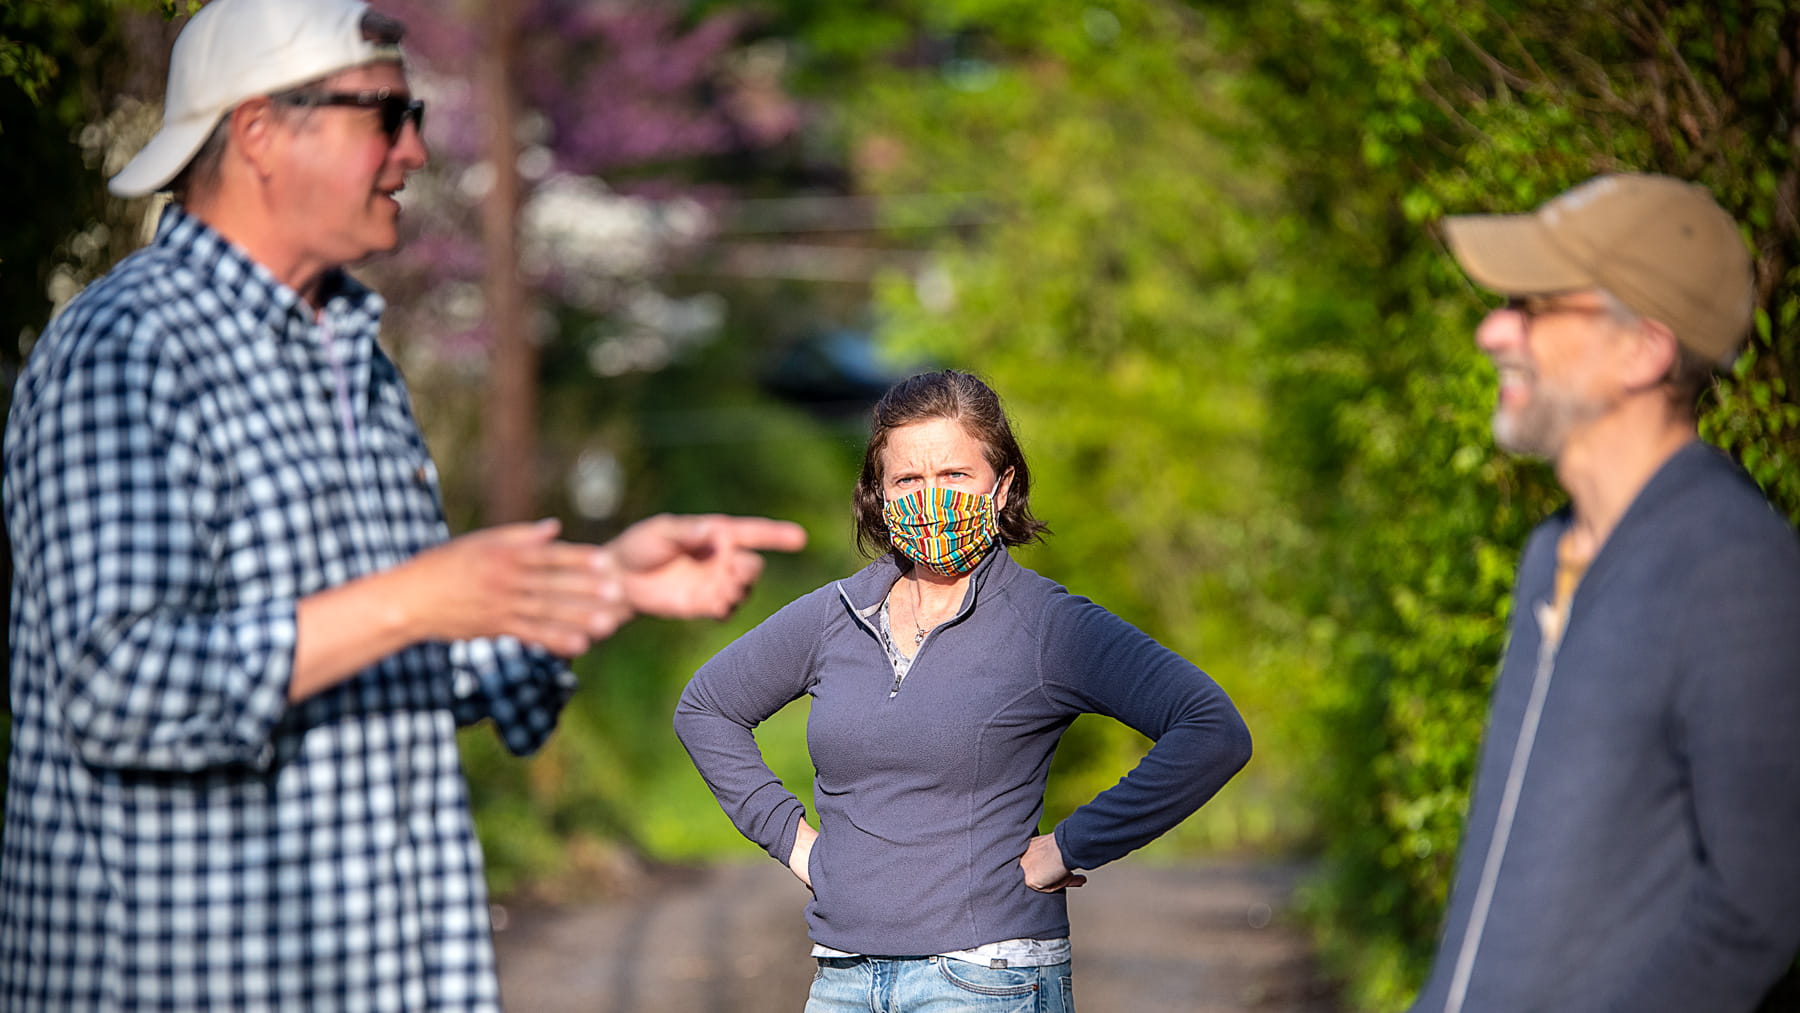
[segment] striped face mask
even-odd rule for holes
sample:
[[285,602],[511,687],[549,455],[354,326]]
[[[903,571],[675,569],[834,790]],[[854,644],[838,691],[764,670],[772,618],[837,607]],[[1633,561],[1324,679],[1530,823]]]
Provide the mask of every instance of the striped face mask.
[[883,515],[893,547],[909,559],[942,574],[956,576],[972,570],[999,540],[998,510],[994,493],[972,494],[945,487],[929,487],[884,504]]

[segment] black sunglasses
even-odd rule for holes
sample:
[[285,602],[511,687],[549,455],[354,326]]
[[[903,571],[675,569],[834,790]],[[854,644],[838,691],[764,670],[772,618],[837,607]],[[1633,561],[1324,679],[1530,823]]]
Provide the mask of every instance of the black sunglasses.
[[304,107],[338,106],[376,109],[379,113],[381,126],[391,143],[396,141],[406,122],[410,119],[418,130],[423,130],[424,101],[383,88],[356,92],[292,92],[274,96],[274,100],[290,105]]

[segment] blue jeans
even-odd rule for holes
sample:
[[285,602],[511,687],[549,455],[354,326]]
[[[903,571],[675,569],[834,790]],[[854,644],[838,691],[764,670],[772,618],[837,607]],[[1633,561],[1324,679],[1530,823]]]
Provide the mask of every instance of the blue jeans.
[[819,966],[803,1013],[959,1013],[964,1010],[985,1013],[1073,1013],[1070,963],[1036,967],[993,968],[955,959],[931,956],[927,957],[885,957],[817,958]]

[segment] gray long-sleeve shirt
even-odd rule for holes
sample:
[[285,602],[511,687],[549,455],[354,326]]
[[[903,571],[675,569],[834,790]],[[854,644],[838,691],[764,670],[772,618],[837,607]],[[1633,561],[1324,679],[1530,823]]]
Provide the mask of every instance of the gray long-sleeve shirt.
[[[1800,540],[1736,468],[1710,447],[1695,442],[1667,461],[1630,506],[1577,587],[1561,644],[1546,652],[1536,606],[1551,599],[1557,541],[1570,522],[1565,512],[1534,533],[1521,564],[1508,649],[1498,681],[1442,944],[1432,976],[1413,1008],[1419,1013],[1505,1011],[1723,1013],[1751,1010],[1800,948]],[[1501,802],[1527,722],[1534,682],[1543,685],[1541,711],[1508,832]],[[1479,887],[1498,840],[1504,840],[1489,892]],[[1459,958],[1466,964],[1466,1001],[1452,1002]],[[1491,895],[1485,919],[1476,897]]]
[[978,566],[958,615],[928,636],[899,689],[871,616],[900,574],[890,556],[792,603],[710,660],[688,685],[675,714],[676,731],[731,820],[744,835],[784,862],[805,810],[762,760],[751,733],[756,725],[802,694],[813,696],[808,732],[821,834],[809,859],[814,898],[806,912],[812,939],[848,952],[889,955],[940,953],[1013,938],[1056,938],[1069,934],[1064,896],[1027,889],[1017,862],[1036,829],[1052,751],[1065,728],[1081,712],[1109,714],[1156,741],[1130,774],[1058,825],[1055,836],[1069,868],[1094,869],[1143,846],[1195,811],[1248,761],[1249,733],[1225,693],[1205,673],[1098,606],[1019,566],[1001,550]]

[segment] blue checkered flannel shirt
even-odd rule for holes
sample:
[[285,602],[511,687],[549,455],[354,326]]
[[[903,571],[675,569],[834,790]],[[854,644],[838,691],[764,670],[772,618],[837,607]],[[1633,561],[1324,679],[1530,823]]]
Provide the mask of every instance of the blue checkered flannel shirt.
[[11,751],[0,858],[0,1010],[485,1010],[498,1008],[485,888],[455,736],[457,726],[489,716],[514,752],[534,750],[550,732],[573,684],[564,665],[509,640],[414,645],[299,705],[287,703],[298,598],[396,564],[447,538],[433,469],[397,369],[376,344],[381,299],[341,272],[328,276],[322,316],[197,219],[174,207],[164,213],[156,239],[74,300],[40,338],[17,385],[4,443],[4,513],[16,563],[12,602]]

